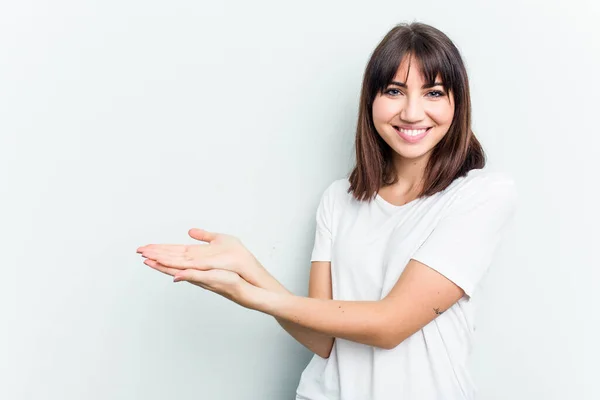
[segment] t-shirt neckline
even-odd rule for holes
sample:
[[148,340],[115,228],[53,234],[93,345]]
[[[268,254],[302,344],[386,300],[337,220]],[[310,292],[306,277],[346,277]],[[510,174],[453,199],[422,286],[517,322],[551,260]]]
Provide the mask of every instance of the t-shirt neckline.
[[389,202],[377,193],[375,198],[382,206],[391,211],[397,211],[405,209],[410,207],[416,203],[421,200],[422,197],[418,197],[402,205],[396,205]]

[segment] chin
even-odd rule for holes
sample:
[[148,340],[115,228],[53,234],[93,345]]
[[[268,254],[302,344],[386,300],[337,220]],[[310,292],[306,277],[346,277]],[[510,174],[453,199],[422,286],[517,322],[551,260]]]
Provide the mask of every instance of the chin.
[[421,159],[430,155],[432,151],[443,137],[439,137],[433,136],[427,137],[421,142],[412,144],[405,142],[402,138],[395,136],[391,143],[393,143],[392,149],[401,157],[408,160],[417,159]]
[[415,160],[423,158],[424,156],[428,156],[431,150],[430,148],[425,148],[421,149],[413,148],[409,149],[403,148],[393,150],[402,158],[408,160]]
[[[429,155],[434,146],[429,141],[416,144],[407,144],[403,142],[399,143],[397,140],[392,148],[396,154],[405,159],[420,159],[425,156]],[[402,139],[398,138],[396,139],[401,141]]]

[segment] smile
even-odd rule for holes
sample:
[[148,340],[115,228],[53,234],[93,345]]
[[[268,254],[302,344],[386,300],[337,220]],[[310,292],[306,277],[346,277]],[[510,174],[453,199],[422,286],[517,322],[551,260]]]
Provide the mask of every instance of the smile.
[[419,129],[409,129],[401,128],[397,126],[393,126],[396,131],[402,139],[411,143],[415,143],[419,141],[425,137],[431,129],[431,127]]

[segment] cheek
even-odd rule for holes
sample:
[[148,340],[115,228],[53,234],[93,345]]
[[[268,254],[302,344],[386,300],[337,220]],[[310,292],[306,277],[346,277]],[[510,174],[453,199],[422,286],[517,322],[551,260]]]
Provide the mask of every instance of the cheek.
[[382,97],[377,97],[374,101],[372,109],[373,117],[375,123],[382,122],[387,122],[392,119],[397,112],[397,105],[394,104],[394,102],[389,100]]
[[433,106],[429,110],[429,116],[439,125],[450,125],[452,121],[454,113],[454,107],[447,103],[443,103],[439,102],[440,104],[431,105]]

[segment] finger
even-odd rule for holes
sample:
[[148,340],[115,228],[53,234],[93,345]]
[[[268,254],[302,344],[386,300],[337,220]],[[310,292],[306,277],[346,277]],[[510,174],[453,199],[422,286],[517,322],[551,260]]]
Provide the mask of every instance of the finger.
[[212,258],[191,258],[181,255],[176,256],[159,256],[154,260],[168,267],[179,269],[187,269],[200,270],[205,271],[213,268]]
[[143,257],[150,258],[156,260],[162,257],[172,257],[178,259],[182,257],[186,260],[190,260],[199,259],[214,254],[216,250],[211,247],[213,246],[205,245],[179,245],[175,246],[171,245],[154,245],[154,246],[143,249],[141,253]]
[[202,271],[191,269],[185,270],[179,270],[174,276],[173,282],[177,282],[186,281],[192,283],[210,291],[215,291],[213,287],[210,286],[210,276],[208,276],[206,271]]
[[186,250],[189,245],[177,244],[153,244],[149,245],[143,246],[137,249],[137,253],[158,252],[167,252],[171,253],[182,252],[186,251]]
[[172,268],[185,269],[191,268],[201,270],[211,269],[213,267],[212,263],[214,250],[209,248],[209,245],[189,245],[191,246],[186,246],[184,252],[166,252],[162,253],[149,250],[147,254],[145,252],[144,254],[160,263]]
[[157,248],[155,249],[151,249],[143,250],[141,254],[143,257],[152,259],[156,260],[158,257],[165,256],[171,256],[169,257],[185,254],[186,250],[180,250],[178,251],[166,249]]
[[183,261],[187,260],[189,261],[201,256],[201,252],[197,251],[191,251],[186,248],[182,248],[178,250],[171,250],[167,248],[158,248],[152,249],[144,250],[141,255],[143,257],[155,260],[163,259],[167,258],[172,260],[172,262],[176,262],[179,260]]
[[197,228],[193,228],[188,231],[189,236],[193,238],[194,239],[205,242],[209,242],[209,243],[216,239],[218,235],[218,233],[212,232]]
[[145,264],[158,271],[171,276],[174,276],[179,270],[174,268],[170,268],[163,265],[153,260],[145,260],[144,263]]
[[204,280],[204,276],[201,274],[196,273],[201,271],[186,269],[184,270],[177,270],[177,271],[174,276],[174,282],[187,281],[193,281],[200,284],[205,284]]
[[[167,275],[174,276],[179,272],[180,272],[180,270],[172,268],[167,267],[153,260],[147,260],[143,263],[154,269]],[[200,282],[189,282],[206,290],[210,290],[210,288],[204,284]]]
[[147,244],[149,245],[142,246],[137,249],[136,250],[137,253],[141,253],[146,250],[155,249],[168,248],[172,250],[187,246],[188,245],[176,244]]

